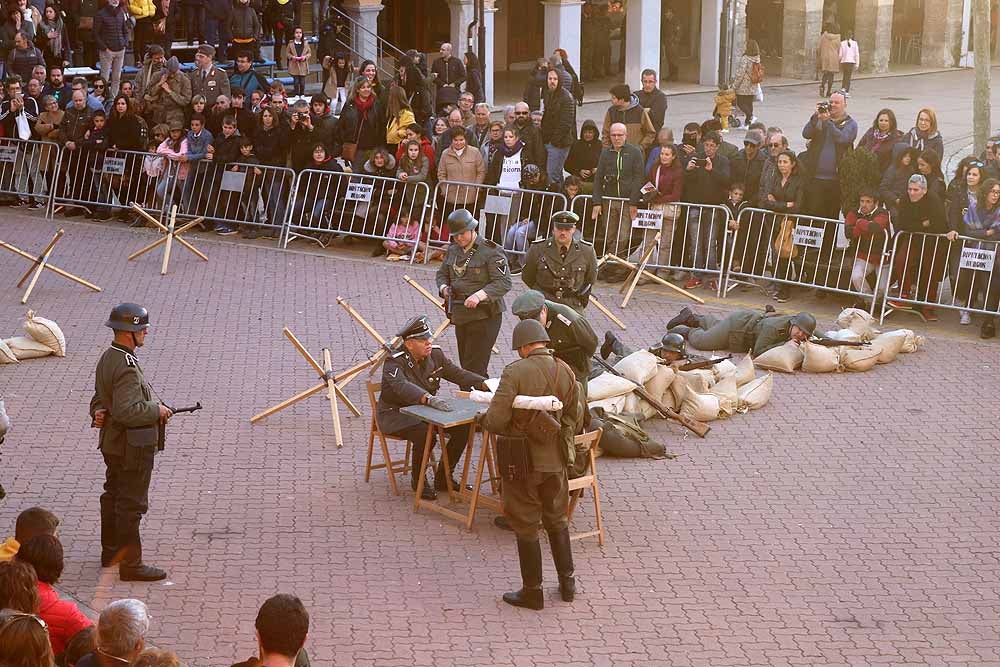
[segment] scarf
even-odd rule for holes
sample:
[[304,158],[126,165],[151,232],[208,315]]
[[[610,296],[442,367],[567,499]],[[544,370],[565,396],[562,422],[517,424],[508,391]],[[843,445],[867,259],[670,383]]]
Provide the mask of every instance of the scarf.
[[359,95],[355,95],[354,102],[355,106],[359,113],[362,121],[367,121],[368,112],[373,108],[376,98],[374,92],[364,101]]
[[54,55],[58,56],[62,54],[61,36],[62,30],[61,20],[57,17],[56,21],[52,23],[48,23],[43,19],[40,26],[40,31],[44,33],[48,39],[50,52]]
[[507,147],[506,143],[502,141],[499,144],[497,148],[506,159],[516,154],[524,148],[524,144],[519,138],[513,147]]

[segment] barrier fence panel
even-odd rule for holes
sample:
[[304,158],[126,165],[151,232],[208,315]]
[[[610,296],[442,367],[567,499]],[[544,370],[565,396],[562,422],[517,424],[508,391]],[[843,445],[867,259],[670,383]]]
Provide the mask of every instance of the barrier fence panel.
[[58,171],[60,148],[57,144],[51,142],[5,138],[0,138],[0,195],[15,195],[20,200],[33,200],[32,204],[45,206],[47,213],[50,206],[53,189],[58,182]]
[[599,257],[610,253],[622,259],[639,260],[653,241],[657,232],[661,234],[659,245],[650,257],[648,268],[672,271],[679,278],[685,277],[721,281],[729,240],[726,230],[729,219],[728,208],[718,205],[685,203],[681,202],[648,208],[636,207],[633,215],[632,206],[628,199],[605,197],[599,215],[595,218],[591,195],[578,195],[573,199],[572,208],[581,218],[581,234],[585,240],[594,244],[596,253]]
[[445,181],[440,181],[435,188],[431,219],[428,224],[441,230],[439,236],[443,244],[447,243],[447,218],[453,210],[464,208],[470,210],[479,221],[478,233],[502,246],[510,259],[524,256],[531,242],[549,236],[550,220],[554,213],[567,209],[567,201],[562,193],[516,189],[503,189],[496,186]]
[[325,247],[327,235],[355,236],[394,242],[394,254],[409,255],[411,260],[416,256],[415,245],[422,249],[426,240],[425,211],[430,201],[430,190],[426,182],[410,182],[379,176],[307,169],[299,173],[296,179],[293,202],[282,242],[283,248],[295,237],[311,238]]
[[768,282],[776,283],[787,295],[794,287],[806,287],[856,296],[859,301],[870,301],[868,309],[874,315],[876,299],[872,297],[876,287],[883,284],[888,270],[888,235],[874,236],[848,244],[844,221],[797,214],[784,214],[766,210],[747,208],[740,213],[728,262],[728,276],[721,295],[725,297],[732,281],[762,285]]
[[295,172],[289,168],[255,164],[233,163],[218,164],[211,161],[199,161],[181,165],[166,206],[167,211],[173,203],[178,205],[179,214],[189,217],[204,217],[207,222],[232,228],[243,227],[248,231],[277,239],[282,232],[288,215],[288,204],[294,197]]
[[[989,315],[1000,315],[1000,265],[997,261],[1000,240],[987,240],[958,235],[953,240],[944,235],[927,234],[901,231],[897,233],[893,242],[892,257],[890,277],[885,278],[886,298],[883,304],[880,321],[899,307],[937,307],[962,310]],[[945,291],[945,278],[948,284]]]
[[63,148],[58,167],[57,185],[52,200],[53,206],[88,208],[91,212],[109,215],[126,210],[135,202],[155,218],[162,219],[166,195],[173,190],[178,165],[155,153],[119,150],[92,150],[81,146],[73,150]]

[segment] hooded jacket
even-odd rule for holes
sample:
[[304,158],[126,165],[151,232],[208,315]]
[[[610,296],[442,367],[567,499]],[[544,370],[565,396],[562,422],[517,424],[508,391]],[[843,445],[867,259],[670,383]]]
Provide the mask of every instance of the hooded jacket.
[[858,210],[849,211],[845,217],[845,233],[856,253],[856,257],[867,261],[872,264],[882,263],[883,245],[890,230],[889,213],[884,207],[877,206],[872,212],[865,214]]
[[835,72],[839,71],[840,61],[840,34],[828,32],[823,32],[820,37],[817,49],[817,71],[821,70],[825,72]]
[[628,199],[633,206],[640,203],[641,189],[645,182],[643,153],[637,146],[627,143],[619,151],[612,148],[605,148],[601,153],[595,175],[592,200],[593,206],[602,206],[604,197],[618,197]]
[[47,623],[53,654],[60,654],[64,652],[68,641],[79,631],[94,625],[79,609],[73,602],[61,599],[58,592],[49,584],[42,582],[38,582],[38,590],[40,601],[38,615]]
[[[593,174],[586,178],[580,176],[580,170],[585,169],[595,171],[603,148],[598,130],[595,122],[589,119],[584,121],[581,128],[580,137],[571,147],[564,166],[567,172],[587,182],[593,181]],[[589,142],[583,139],[583,130],[590,128],[594,134],[594,139]]]
[[899,143],[922,150],[933,150],[942,158],[944,157],[943,146],[943,139],[940,133],[936,129],[924,135],[915,127],[909,130],[901,139]]
[[541,133],[543,144],[551,145],[557,148],[568,148],[574,143],[576,122],[576,105],[571,93],[561,86],[554,91],[546,90],[544,94],[545,108],[541,125]]
[[610,147],[610,126],[615,123],[622,123],[626,126],[627,134],[626,139],[627,143],[637,146],[646,151],[655,141],[656,132],[649,115],[648,111],[639,105],[637,96],[633,94],[628,105],[624,110],[620,110],[613,106],[609,107],[605,115],[601,138],[605,148]]

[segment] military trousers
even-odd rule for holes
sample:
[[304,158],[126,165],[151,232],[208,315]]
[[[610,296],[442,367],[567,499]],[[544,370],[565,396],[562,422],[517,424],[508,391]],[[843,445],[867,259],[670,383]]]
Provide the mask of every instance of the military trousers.
[[109,552],[116,552],[122,549],[137,549],[141,543],[139,528],[142,517],[148,510],[148,492],[154,465],[155,449],[151,448],[133,448],[124,456],[105,454],[106,476],[103,493],[100,498],[102,548]]
[[525,481],[503,481],[503,500],[504,514],[508,522],[519,538],[528,541],[537,540],[537,534],[540,524],[549,533],[561,530],[568,526],[567,515],[569,498],[567,473],[565,469],[559,472],[531,472]]
[[[489,318],[455,325],[456,335],[460,365],[464,369],[489,378],[488,368],[493,346],[497,339],[501,325],[502,316],[496,315]],[[462,387],[464,391],[472,387]]]
[[[423,455],[427,432],[427,425],[419,424],[391,434],[405,439],[412,443],[411,454],[411,466],[414,476],[418,474]],[[447,446],[448,461],[453,472],[467,446],[470,432],[469,424],[449,428],[445,430],[448,439]],[[431,444],[433,448],[434,442],[433,438]]]
[[[742,353],[746,349],[731,349],[734,344],[732,334],[745,331],[748,325],[746,313],[740,311],[721,319],[712,316],[698,315],[699,324],[697,328],[691,329],[687,337],[688,343],[696,349],[705,351],[716,350],[730,350]],[[738,347],[742,341],[738,340],[735,344]]]

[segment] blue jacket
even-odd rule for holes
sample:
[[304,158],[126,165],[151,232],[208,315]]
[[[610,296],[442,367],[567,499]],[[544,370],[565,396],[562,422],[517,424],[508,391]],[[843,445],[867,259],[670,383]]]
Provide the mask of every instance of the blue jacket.
[[106,4],[95,16],[92,33],[99,50],[119,51],[125,49],[128,44],[128,37],[126,29],[126,16],[120,5],[116,8]]
[[189,161],[198,161],[202,160],[206,157],[208,147],[213,141],[213,136],[208,130],[203,128],[199,135],[195,135],[190,129],[187,133],[188,154],[187,155]]

